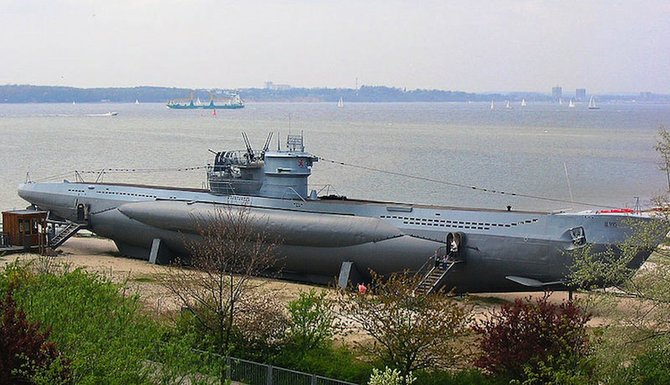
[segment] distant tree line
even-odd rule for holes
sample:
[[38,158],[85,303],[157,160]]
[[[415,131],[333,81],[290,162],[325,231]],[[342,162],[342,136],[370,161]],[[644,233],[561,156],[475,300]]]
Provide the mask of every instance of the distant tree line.
[[336,102],[341,98],[346,102],[456,102],[479,101],[504,100],[505,96],[498,94],[479,94],[456,91],[430,90],[419,89],[415,90],[408,90],[383,86],[362,86],[358,89],[336,88],[293,88],[277,90],[273,89],[257,89],[253,88],[240,90],[240,94],[245,100],[262,101],[295,101]]
[[[358,89],[344,88],[290,88],[282,89],[260,88],[246,88],[235,90],[246,102],[337,102],[341,97],[346,103],[353,102],[465,102],[520,101],[524,98],[528,101],[545,102],[553,101],[552,97],[547,94],[528,92],[490,93],[471,93],[460,91],[453,91],[421,89],[409,90],[383,86],[362,86]],[[181,99],[198,98],[205,103],[213,94],[219,98],[226,90],[195,89],[140,86],[142,87],[81,88],[54,86],[14,85],[0,85],[0,103],[98,103],[102,102],[123,103],[132,103],[137,100],[143,103],[163,103],[173,99]],[[642,95],[606,95],[598,96],[598,102],[622,101],[670,102],[670,95],[658,95],[646,93]]]

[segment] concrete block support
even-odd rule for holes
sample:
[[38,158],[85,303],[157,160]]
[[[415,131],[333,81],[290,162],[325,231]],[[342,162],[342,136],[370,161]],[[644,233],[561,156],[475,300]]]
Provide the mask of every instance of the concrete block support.
[[346,261],[342,263],[338,279],[338,288],[343,289],[347,287],[349,283],[356,284],[363,282],[362,280],[362,276],[356,267],[355,263],[351,261]]
[[149,262],[152,264],[156,264],[159,253],[161,242],[160,238],[156,238],[152,240],[152,245],[149,258]]

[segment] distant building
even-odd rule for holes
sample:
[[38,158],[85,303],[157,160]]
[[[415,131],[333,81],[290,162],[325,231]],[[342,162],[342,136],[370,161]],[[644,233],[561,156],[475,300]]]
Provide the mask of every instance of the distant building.
[[287,90],[293,88],[289,85],[285,84],[275,84],[271,81],[266,81],[265,84],[265,89],[272,90]]
[[586,89],[584,88],[577,88],[575,92],[577,102],[578,101],[585,101],[586,99]]
[[558,100],[562,98],[562,87],[558,86],[556,86],[552,88],[552,98],[557,101]]

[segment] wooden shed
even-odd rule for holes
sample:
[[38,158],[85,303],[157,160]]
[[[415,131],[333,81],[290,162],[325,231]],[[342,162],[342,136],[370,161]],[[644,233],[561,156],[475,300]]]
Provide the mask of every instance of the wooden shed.
[[46,244],[45,232],[47,216],[47,211],[24,210],[2,211],[3,232],[10,245],[15,246],[23,246],[27,248],[35,246],[42,246]]

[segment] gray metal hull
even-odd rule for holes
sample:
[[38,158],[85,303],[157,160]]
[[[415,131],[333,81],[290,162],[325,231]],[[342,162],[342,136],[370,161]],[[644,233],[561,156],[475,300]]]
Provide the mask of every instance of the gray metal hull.
[[[197,237],[193,218],[212,218],[217,209],[248,209],[258,230],[282,240],[277,252],[277,269],[294,278],[321,283],[333,282],[343,262],[351,261],[364,276],[371,270],[384,274],[404,270],[417,271],[439,247],[444,246],[447,234],[453,231],[465,234],[465,263],[455,266],[446,283],[459,291],[478,292],[538,290],[509,280],[508,276],[519,276],[542,282],[556,282],[565,279],[572,262],[571,251],[579,247],[571,234],[571,229],[582,228],[588,243],[599,249],[614,246],[630,236],[631,230],[625,222],[633,217],[629,215],[607,215],[588,212],[569,214],[553,214],[537,212],[503,211],[348,200],[294,200],[237,195],[217,196],[205,191],[129,185],[66,183],[30,183],[19,186],[19,195],[30,203],[68,220],[77,220],[77,205],[86,205],[88,209],[88,223],[95,233],[114,240],[123,254],[136,258],[147,259],[154,239],[160,239],[172,257],[186,255],[185,239]],[[638,257],[643,260],[650,254],[645,252]]]

